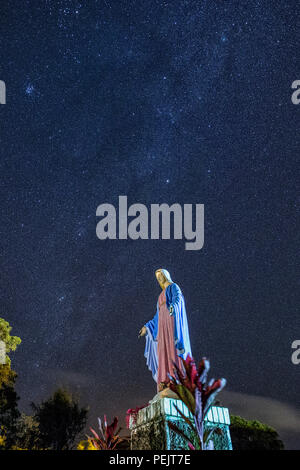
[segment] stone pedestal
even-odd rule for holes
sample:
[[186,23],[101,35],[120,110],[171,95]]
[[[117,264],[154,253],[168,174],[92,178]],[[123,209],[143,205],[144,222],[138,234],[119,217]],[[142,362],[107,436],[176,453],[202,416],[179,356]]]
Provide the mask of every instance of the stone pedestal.
[[[189,426],[179,414],[174,406],[175,404],[193,423],[193,417],[184,403],[180,399],[166,398],[158,398],[157,400],[150,402],[148,406],[139,411],[137,417],[135,424],[130,425],[131,433],[131,450],[189,450],[186,440],[169,428],[168,422],[174,422],[186,435],[190,436],[190,440],[194,445],[195,439],[191,434]],[[232,447],[229,428],[230,422],[229,412],[227,408],[221,407],[211,407],[211,408],[205,419],[205,429],[214,427],[219,428],[219,432],[213,434],[213,438],[210,443],[209,448],[217,450],[232,450]]]

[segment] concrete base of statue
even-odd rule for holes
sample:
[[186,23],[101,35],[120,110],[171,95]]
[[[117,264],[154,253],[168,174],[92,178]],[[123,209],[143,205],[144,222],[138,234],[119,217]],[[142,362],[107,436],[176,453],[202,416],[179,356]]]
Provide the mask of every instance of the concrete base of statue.
[[[168,422],[172,422],[178,426],[186,435],[190,436],[190,441],[195,444],[188,425],[176,410],[175,405],[189,418],[193,421],[193,417],[184,403],[180,400],[173,397],[162,396],[164,392],[169,394],[171,390],[168,392],[164,391],[159,393],[150,401],[148,406],[139,411],[135,423],[130,425],[131,433],[131,450],[190,450],[185,439],[169,428]],[[207,448],[217,450],[232,450],[232,447],[229,428],[230,422],[229,412],[227,408],[221,407],[211,407],[211,408],[205,419],[205,429],[214,427],[219,429],[218,433],[214,433],[212,439],[209,443]]]

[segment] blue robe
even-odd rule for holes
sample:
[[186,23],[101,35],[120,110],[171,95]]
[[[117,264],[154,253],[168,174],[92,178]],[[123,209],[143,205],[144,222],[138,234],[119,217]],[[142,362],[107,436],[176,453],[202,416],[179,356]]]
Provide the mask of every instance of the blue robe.
[[[186,359],[188,354],[192,356],[187,318],[184,298],[180,288],[176,283],[171,283],[166,289],[166,302],[168,310],[172,304],[173,307],[174,323],[174,342],[177,355]],[[159,306],[157,301],[157,309],[154,318],[145,324],[147,330],[146,339],[145,350],[144,354],[148,368],[152,372],[152,376],[156,383],[157,381],[158,358],[157,349],[157,340],[159,317]]]

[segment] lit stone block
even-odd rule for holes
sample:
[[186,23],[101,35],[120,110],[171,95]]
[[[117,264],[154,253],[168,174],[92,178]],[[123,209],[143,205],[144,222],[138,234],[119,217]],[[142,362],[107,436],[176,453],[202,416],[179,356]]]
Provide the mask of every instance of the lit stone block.
[[[190,428],[175,408],[175,404],[181,412],[193,422],[193,416],[182,401],[171,398],[160,398],[139,411],[137,417],[135,424],[130,426],[131,432],[131,450],[189,450],[187,441],[169,428],[168,422],[172,422],[190,437],[190,441],[194,444],[196,438],[192,433]],[[230,422],[229,412],[227,408],[219,407],[211,407],[205,419],[205,428],[207,429],[215,427],[219,429],[218,433],[214,433],[210,447],[216,450],[232,450],[232,447],[229,428]]]

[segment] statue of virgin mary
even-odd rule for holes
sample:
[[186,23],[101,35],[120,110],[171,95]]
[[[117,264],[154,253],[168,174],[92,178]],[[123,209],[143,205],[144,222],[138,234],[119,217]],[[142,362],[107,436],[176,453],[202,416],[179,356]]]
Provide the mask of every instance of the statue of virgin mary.
[[184,297],[178,285],[172,281],[170,274],[166,269],[158,269],[155,273],[158,282],[162,290],[158,298],[156,312],[154,318],[146,323],[139,332],[139,336],[146,336],[146,341],[144,354],[148,368],[152,372],[152,376],[157,384],[157,392],[162,393],[164,389],[168,388],[168,382],[170,382],[169,374],[173,376],[174,361],[182,371],[182,363],[179,357],[186,359],[188,354],[192,356]]

